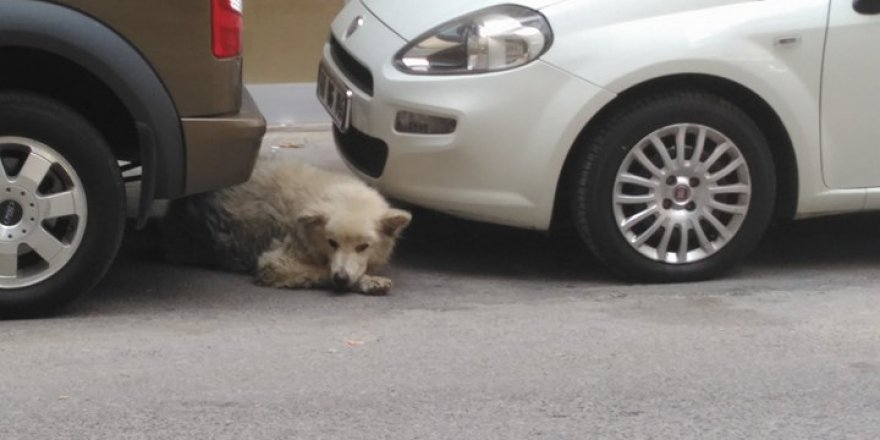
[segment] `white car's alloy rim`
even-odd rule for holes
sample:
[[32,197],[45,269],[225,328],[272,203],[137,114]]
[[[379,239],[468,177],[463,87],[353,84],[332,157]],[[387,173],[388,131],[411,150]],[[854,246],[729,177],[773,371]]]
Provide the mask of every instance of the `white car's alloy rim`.
[[86,224],[86,197],[81,181],[71,165],[58,153],[49,146],[35,140],[21,137],[0,137],[0,221],[0,289],[22,288],[41,282],[56,273],[67,264],[80,244]]
[[717,253],[737,235],[749,210],[752,188],[748,166],[740,150],[734,142],[713,128],[697,124],[675,124],[652,132],[633,147],[625,158],[617,173],[613,189],[612,201],[615,220],[620,232],[630,246],[649,259],[667,264],[680,264],[697,262]]

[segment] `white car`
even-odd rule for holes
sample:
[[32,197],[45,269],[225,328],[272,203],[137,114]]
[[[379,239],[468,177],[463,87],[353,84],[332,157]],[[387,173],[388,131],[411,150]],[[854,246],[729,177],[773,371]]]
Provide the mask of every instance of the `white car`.
[[439,0],[435,1],[351,0],[335,19],[319,72],[318,95],[333,118],[338,148],[353,171],[392,197],[466,218],[546,231],[553,222],[571,222],[589,248],[617,273],[649,281],[686,281],[712,277],[731,267],[753,249],[771,221],[880,208],[880,0]]

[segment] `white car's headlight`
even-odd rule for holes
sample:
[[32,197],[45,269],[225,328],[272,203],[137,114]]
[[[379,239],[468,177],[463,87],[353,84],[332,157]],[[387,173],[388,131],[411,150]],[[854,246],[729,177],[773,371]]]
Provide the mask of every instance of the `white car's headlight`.
[[552,31],[545,17],[536,10],[514,5],[501,5],[480,10],[444,24],[416,39],[401,50],[395,57],[395,65],[401,71],[414,74],[466,74],[492,72],[515,68],[532,62],[549,49],[553,38]]

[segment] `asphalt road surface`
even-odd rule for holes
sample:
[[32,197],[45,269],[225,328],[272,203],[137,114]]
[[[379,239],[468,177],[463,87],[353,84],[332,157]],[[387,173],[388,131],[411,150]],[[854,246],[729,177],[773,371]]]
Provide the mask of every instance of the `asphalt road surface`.
[[254,287],[247,276],[163,263],[156,229],[128,235],[122,257],[99,288],[60,318],[0,323],[0,439],[517,439],[522,438],[627,439],[880,439],[880,240],[877,215],[815,220],[773,231],[749,263],[722,280],[688,285],[630,285],[611,278],[575,246],[534,233],[473,224],[419,211],[388,272],[398,283],[390,297],[339,295],[318,291],[286,291]]
[[288,291],[254,287],[247,276],[163,263],[157,228],[128,234],[121,258],[98,289],[62,316],[44,320],[0,322],[0,439],[701,439],[880,439],[880,214],[811,220],[773,230],[749,261],[722,280],[684,285],[634,285],[611,278],[575,244],[530,232],[478,225],[418,210],[388,273],[397,283],[390,297],[340,295],[319,291]]

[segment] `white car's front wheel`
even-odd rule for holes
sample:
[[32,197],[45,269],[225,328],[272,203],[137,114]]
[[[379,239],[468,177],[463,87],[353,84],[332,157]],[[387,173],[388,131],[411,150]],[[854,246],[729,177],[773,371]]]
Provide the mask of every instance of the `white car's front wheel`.
[[570,202],[576,229],[593,252],[610,267],[622,275],[649,281],[676,282],[710,278],[731,267],[755,247],[770,221],[775,197],[775,175],[772,157],[765,137],[751,118],[737,107],[715,95],[699,92],[670,92],[633,101],[608,118],[580,149],[575,159]]

